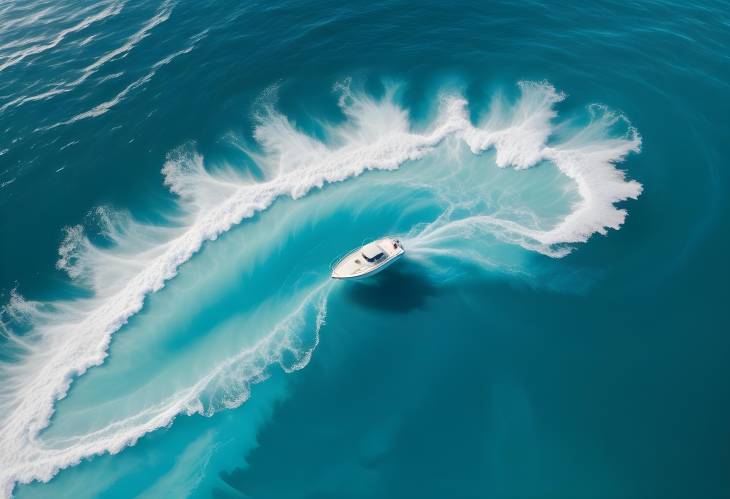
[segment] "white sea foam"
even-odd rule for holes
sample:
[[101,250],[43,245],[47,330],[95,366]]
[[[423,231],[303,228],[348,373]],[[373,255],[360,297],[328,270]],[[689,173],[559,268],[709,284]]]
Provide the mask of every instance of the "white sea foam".
[[[544,160],[553,162],[562,173],[575,182],[581,200],[561,222],[548,230],[541,230],[525,226],[512,220],[491,215],[473,215],[455,219],[446,215],[410,235],[411,242],[421,247],[436,246],[439,241],[457,239],[465,233],[488,232],[507,242],[518,244],[527,249],[555,257],[565,256],[573,249],[568,244],[585,242],[593,233],[606,234],[607,229],[618,229],[623,223],[627,214],[626,210],[614,207],[616,202],[639,197],[643,187],[636,181],[626,181],[624,172],[614,167],[629,154],[640,150],[641,138],[625,117],[598,105],[589,106],[590,122],[564,141],[548,146],[547,141],[551,133],[551,122],[556,116],[554,105],[565,97],[545,83],[526,82],[521,84],[523,97],[512,110],[505,111],[501,102],[496,104],[482,125],[478,127],[464,126],[461,136],[475,154],[495,147],[497,165],[501,167],[512,166],[518,169],[528,168]],[[619,122],[624,125],[625,132],[618,137],[613,130]]]
[[[9,497],[14,482],[5,480],[6,474],[16,481],[24,482],[32,479],[45,481],[50,479],[58,469],[79,463],[83,458],[103,453],[117,453],[127,446],[134,445],[140,437],[150,432],[170,425],[177,416],[197,414],[211,415],[219,410],[238,407],[248,399],[251,385],[267,379],[270,366],[279,365],[287,372],[301,369],[307,364],[318,341],[320,329],[325,321],[328,283],[316,287],[306,294],[299,304],[252,347],[241,351],[216,365],[196,383],[178,391],[141,412],[80,436],[42,440],[37,435],[24,435],[23,446],[11,455],[3,455],[3,469],[2,494]],[[37,321],[38,304],[29,303],[16,296],[15,314],[34,314]],[[301,339],[304,328],[314,329],[314,338],[308,342]],[[0,393],[3,398],[15,388],[5,385]],[[3,432],[18,422],[14,420],[2,428]],[[4,433],[0,443],[7,449],[5,437]],[[34,349],[33,345],[21,344],[24,349]],[[24,403],[11,409],[23,410]],[[310,314],[314,316],[311,323],[307,321]],[[22,341],[16,335],[13,340]]]
[[[548,160],[575,182],[582,201],[561,222],[544,231],[510,220],[481,216],[456,219],[446,215],[418,233],[420,246],[458,234],[463,226],[474,232],[484,231],[555,257],[567,253],[569,244],[585,241],[592,234],[621,226],[627,213],[613,203],[638,196],[642,187],[614,167],[631,151],[639,151],[640,137],[629,125],[627,134],[616,138],[610,129],[625,118],[593,106],[591,122],[568,139],[549,145],[556,105],[564,97],[547,83],[521,83],[521,95],[513,105],[499,100],[478,127],[468,120],[467,102],[459,96],[442,96],[440,112],[432,125],[419,133],[412,130],[407,111],[396,104],[392,90],[381,100],[351,92],[347,84],[339,86],[340,104],[347,119],[343,124],[326,126],[327,141],[321,141],[301,132],[270,103],[262,103],[254,135],[262,150],[249,152],[266,175],[259,183],[231,170],[212,173],[205,168],[204,159],[188,146],[172,152],[163,168],[165,183],[179,198],[180,210],[170,224],[162,226],[140,223],[129,215],[102,208],[95,215],[104,244],[97,244],[81,226],[69,228],[59,251],[58,267],[94,294],[90,298],[39,304],[14,296],[3,312],[3,332],[16,347],[13,359],[0,364],[0,403],[4,416],[0,423],[0,495],[9,496],[15,483],[49,479],[58,471],[94,454],[118,452],[148,432],[169,425],[178,414],[204,413],[239,405],[247,398],[250,384],[265,377],[267,366],[278,362],[286,371],[304,367],[317,341],[302,345],[299,335],[313,306],[316,311],[316,332],[323,323],[328,285],[316,287],[258,344],[212,367],[199,381],[142,412],[88,434],[65,439],[44,440],[40,432],[48,426],[56,400],[65,397],[73,378],[104,362],[112,335],[142,308],[145,296],[162,288],[201,247],[235,225],[269,207],[279,197],[301,198],[313,189],[357,176],[368,170],[392,170],[410,160],[422,159],[447,139],[463,140],[475,154],[494,148],[498,166],[526,169]],[[13,330],[31,328],[23,335]]]

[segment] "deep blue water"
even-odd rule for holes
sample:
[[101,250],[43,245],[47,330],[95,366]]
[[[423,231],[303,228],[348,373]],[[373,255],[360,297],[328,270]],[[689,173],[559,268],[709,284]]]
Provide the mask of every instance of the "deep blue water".
[[[23,1],[0,3],[0,291],[0,497],[234,497],[279,498],[369,497],[692,498],[730,497],[729,228],[730,4],[726,2],[565,2],[231,2],[115,0],[105,2]],[[366,283],[332,282],[329,266],[348,251],[385,233],[403,238],[406,259]]]

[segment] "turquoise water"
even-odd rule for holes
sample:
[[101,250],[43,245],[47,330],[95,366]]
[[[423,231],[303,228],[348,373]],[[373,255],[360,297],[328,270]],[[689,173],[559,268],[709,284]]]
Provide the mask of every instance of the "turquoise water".
[[[0,358],[0,497],[525,497],[685,498],[730,496],[730,391],[728,387],[728,207],[730,5],[725,2],[574,3],[292,2],[256,3],[115,0],[108,2],[17,2],[0,4],[0,288],[2,303]],[[330,265],[353,247],[388,233],[401,237],[407,258],[374,279],[357,284],[329,280]]]

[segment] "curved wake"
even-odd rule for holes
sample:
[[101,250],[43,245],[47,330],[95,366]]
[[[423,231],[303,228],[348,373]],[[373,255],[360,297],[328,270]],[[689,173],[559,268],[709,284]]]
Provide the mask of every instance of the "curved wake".
[[[0,457],[0,495],[10,496],[15,483],[49,479],[59,470],[95,454],[119,451],[152,430],[171,424],[177,414],[211,413],[221,408],[238,406],[247,398],[250,385],[265,377],[268,366],[279,363],[287,370],[305,366],[317,340],[301,345],[299,335],[312,321],[317,332],[324,321],[328,284],[313,285],[279,323],[251,349],[239,352],[191,386],[143,412],[93,432],[66,440],[45,441],[41,433],[50,423],[56,401],[66,396],[73,379],[105,361],[112,335],[143,307],[145,296],[162,288],[206,241],[214,240],[233,226],[269,208],[280,197],[299,198],[330,183],[341,182],[370,170],[394,170],[404,163],[427,157],[448,140],[465,144],[475,156],[493,148],[499,168],[527,169],[547,160],[574,183],[580,199],[558,223],[546,228],[491,214],[459,214],[449,211],[411,236],[417,247],[434,250],[442,241],[453,241],[466,231],[490,233],[505,241],[557,258],[570,252],[572,244],[584,242],[593,234],[621,227],[627,212],[614,204],[640,195],[641,184],[628,180],[615,166],[631,152],[638,152],[642,141],[622,116],[596,106],[590,108],[590,121],[569,138],[550,144],[555,131],[556,106],[565,96],[546,83],[522,82],[516,103],[495,102],[489,114],[477,126],[470,121],[466,101],[460,96],[442,95],[436,119],[420,133],[413,130],[407,110],[397,104],[392,89],[381,100],[352,92],[347,84],[338,86],[345,123],[325,126],[326,142],[300,131],[270,103],[259,111],[254,136],[261,150],[247,152],[266,176],[259,182],[232,168],[208,171],[203,158],[189,147],[172,152],[163,168],[164,182],[179,199],[179,211],[164,225],[143,224],[126,214],[102,210],[98,214],[105,244],[94,243],[81,226],[70,228],[60,250],[58,266],[91,292],[91,297],[40,304],[14,296],[3,312],[3,329],[16,354],[0,366],[3,381],[0,404],[6,416],[0,423],[0,447],[6,450]],[[624,122],[625,132],[615,137],[614,128]]]

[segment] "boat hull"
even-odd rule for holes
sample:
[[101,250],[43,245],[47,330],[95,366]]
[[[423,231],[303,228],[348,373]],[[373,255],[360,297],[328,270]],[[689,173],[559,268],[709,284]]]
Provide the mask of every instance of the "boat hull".
[[[401,243],[397,239],[389,238],[382,238],[360,248],[350,253],[340,260],[334,267],[331,276],[333,279],[344,280],[360,280],[374,275],[389,267],[394,262],[402,257],[405,251]],[[374,252],[381,252],[381,260],[374,263],[370,261],[374,255],[368,255],[368,251]]]
[[396,256],[392,257],[381,265],[370,270],[364,273],[356,275],[335,275],[333,272],[332,278],[339,280],[363,280],[374,275],[379,273],[384,270],[397,260],[401,258],[405,253],[401,253]]

